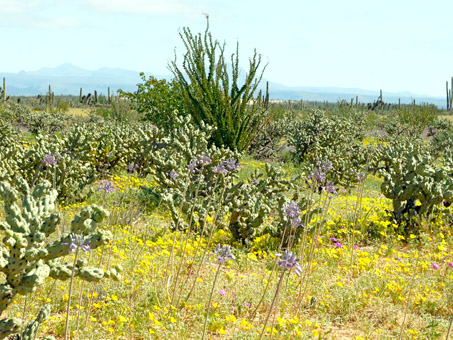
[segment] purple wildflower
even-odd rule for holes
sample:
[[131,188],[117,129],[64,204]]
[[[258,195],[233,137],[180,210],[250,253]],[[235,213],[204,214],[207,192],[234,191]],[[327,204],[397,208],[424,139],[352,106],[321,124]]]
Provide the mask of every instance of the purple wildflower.
[[218,165],[213,168],[212,172],[218,174],[228,174],[228,170],[226,169],[225,168],[223,163],[222,163]]
[[358,182],[359,181],[361,181],[365,180],[367,176],[366,175],[364,172],[359,172],[357,175]]
[[449,262],[447,265],[448,267],[453,268],[453,262]]
[[300,213],[300,209],[296,202],[293,200],[292,199],[288,205],[287,205],[285,209],[285,213],[286,217],[293,219],[294,218],[299,217]]
[[167,173],[167,175],[170,179],[175,180],[179,177],[179,175],[176,171],[172,170],[171,171]]
[[198,162],[196,157],[192,158],[190,162],[187,165],[188,171],[189,169],[189,173],[194,173],[198,170],[197,165]]
[[82,235],[71,234],[69,235],[70,239],[70,243],[61,243],[61,245],[69,245],[68,252],[68,253],[72,253],[74,251],[78,248],[85,252],[89,252],[91,251],[90,244],[90,240],[86,238]]
[[332,170],[333,168],[332,163],[328,161],[325,161],[321,163],[321,169],[324,170]]
[[[283,268],[283,270],[287,270],[287,269],[291,271],[294,268],[297,276],[300,276],[302,269],[299,263],[297,262],[301,259],[296,259],[296,255],[291,252],[287,250],[286,249],[283,258],[284,259],[278,261],[278,262],[279,267]],[[281,254],[276,254],[276,256],[282,256]]]
[[431,267],[435,270],[438,270],[439,269],[439,265],[436,263],[432,263]]
[[234,158],[231,158],[223,162],[224,166],[230,171],[233,171],[238,169],[239,168],[239,164],[237,162]]
[[334,243],[338,242],[336,238],[332,237],[331,239],[330,237],[330,241],[334,242]]
[[218,293],[223,296],[226,296],[226,292],[224,290],[220,289],[219,291],[218,289]]
[[353,247],[354,250],[357,250],[358,248],[357,244],[356,246],[355,244]]
[[53,154],[49,153],[44,157],[43,162],[44,163],[48,165],[56,165],[58,161],[56,157]]
[[313,179],[318,182],[324,182],[326,179],[325,173],[319,168],[315,168],[314,172],[310,175],[309,174],[308,179]]
[[333,245],[335,245],[335,247],[340,248],[342,248],[343,245],[339,242],[337,242]]
[[246,308],[250,308],[251,306],[252,305],[248,302],[246,301],[245,300],[244,305]]
[[111,193],[115,191],[116,189],[112,181],[104,180],[98,188],[97,190],[99,191],[102,190],[106,193]]
[[296,218],[291,219],[291,225],[292,227],[296,227],[303,226],[301,219],[298,217],[294,217]]
[[235,258],[231,253],[231,247],[227,245],[228,246],[220,246],[220,244],[218,244],[214,251],[210,255],[210,257],[214,255],[217,255],[217,261],[220,263],[224,262],[225,260],[232,259],[234,260]]
[[212,162],[210,157],[206,155],[207,154],[203,152],[198,158],[198,163],[201,165],[206,165],[211,163]]
[[335,188],[334,187],[334,183],[332,182],[328,182],[324,188],[324,189],[327,193],[328,194],[337,194],[337,192]]

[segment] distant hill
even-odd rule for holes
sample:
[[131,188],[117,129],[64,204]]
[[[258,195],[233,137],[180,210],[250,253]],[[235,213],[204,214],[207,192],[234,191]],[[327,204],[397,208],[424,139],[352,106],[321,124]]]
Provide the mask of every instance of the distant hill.
[[[107,94],[108,86],[113,91],[120,89],[127,91],[136,91],[137,84],[141,82],[139,72],[117,68],[110,68],[104,67],[94,71],[84,69],[70,63],[66,63],[54,68],[42,68],[36,71],[13,73],[0,72],[0,77],[7,77],[7,94],[12,95],[25,95],[32,96],[46,93],[50,84],[54,93],[58,95],[78,95],[81,87],[85,94],[97,90],[99,94]],[[380,92],[355,88],[315,87],[301,86],[291,87],[269,81],[269,90],[271,99],[321,101],[335,102],[341,100],[350,100],[358,96],[359,102],[366,103],[376,101]],[[445,108],[445,99],[441,97],[436,97],[405,92],[393,93],[384,91],[383,98],[386,103],[397,103],[399,98],[405,104],[411,103],[414,98],[417,103],[424,102]],[[146,75],[153,75],[157,78],[171,79],[169,75],[160,76],[150,73]],[[260,87],[263,91],[267,80],[263,79]]]

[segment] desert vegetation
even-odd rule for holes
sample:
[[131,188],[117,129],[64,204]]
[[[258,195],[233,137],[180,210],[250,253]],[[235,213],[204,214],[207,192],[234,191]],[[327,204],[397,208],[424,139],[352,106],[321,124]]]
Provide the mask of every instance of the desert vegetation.
[[268,94],[257,91],[265,67],[259,54],[252,55],[245,77],[239,73],[239,46],[229,60],[224,46],[211,36],[208,25],[205,33],[195,34],[186,28],[180,33],[186,50],[180,63],[177,59],[169,63],[175,79],[167,81],[144,76],[135,93],[121,91],[114,97],[101,98],[90,106],[74,98],[78,105],[89,113],[75,115],[70,112],[72,98],[49,95],[46,102],[30,98],[2,101],[0,109],[0,231],[2,238],[0,249],[0,339],[446,339],[451,338],[453,315],[453,162],[452,153],[453,125],[447,114],[433,106],[405,105],[373,108],[355,103],[271,103]]

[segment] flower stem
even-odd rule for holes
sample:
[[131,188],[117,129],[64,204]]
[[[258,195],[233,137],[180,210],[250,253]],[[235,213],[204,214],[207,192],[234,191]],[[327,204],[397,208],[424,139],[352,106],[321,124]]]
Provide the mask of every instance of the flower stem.
[[209,301],[208,303],[206,315],[203,329],[202,340],[204,340],[206,335],[206,331],[208,318],[211,304],[216,282],[218,278],[218,275],[220,271],[221,266],[221,262],[219,262],[219,264],[217,268],[215,277],[211,291]]
[[[283,270],[279,280],[273,300],[266,318],[259,340],[260,340],[263,338],[266,328],[267,322],[268,324],[269,318],[270,316],[275,303],[280,290],[281,284],[282,283],[285,271],[286,270]],[[271,329],[271,334],[273,333],[273,329]]]
[[450,321],[449,327],[447,332],[446,339],[447,340],[449,340],[449,336],[452,328],[453,320],[453,316]]
[[65,330],[64,340],[67,340],[68,336],[69,316],[71,301],[71,296],[73,287],[73,283],[75,274],[75,269],[77,261],[79,249],[79,247],[76,248],[76,249],[71,276],[69,292],[68,299],[67,309],[66,313]]

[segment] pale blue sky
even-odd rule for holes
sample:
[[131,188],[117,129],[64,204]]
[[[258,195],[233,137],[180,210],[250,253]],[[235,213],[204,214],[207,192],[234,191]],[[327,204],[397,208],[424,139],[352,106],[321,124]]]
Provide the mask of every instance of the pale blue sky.
[[7,72],[30,71],[45,67],[54,67],[67,62],[92,70],[105,66],[122,68],[168,75],[167,64],[174,54],[174,48],[179,56],[184,52],[178,33],[182,27],[187,26],[194,32],[204,31],[205,25],[204,12],[210,14],[211,30],[215,38],[226,42],[232,52],[238,40],[243,67],[255,48],[269,64],[265,73],[267,79],[287,85],[345,87],[392,91],[404,91],[439,96],[445,96],[445,81],[453,75],[453,1],[385,0],[378,1],[358,0],[302,0],[298,1],[282,0],[271,1],[261,0],[207,0],[203,1],[175,0],[0,0],[0,34],[1,38],[0,71]]

